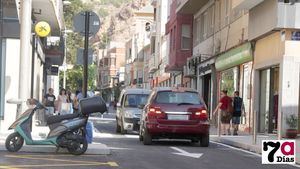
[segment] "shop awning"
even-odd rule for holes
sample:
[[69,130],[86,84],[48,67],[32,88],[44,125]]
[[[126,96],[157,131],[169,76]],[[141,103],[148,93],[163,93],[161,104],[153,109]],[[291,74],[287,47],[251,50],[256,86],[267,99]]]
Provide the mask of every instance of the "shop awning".
[[223,54],[222,54],[218,57],[217,57],[215,65],[217,71],[220,71],[228,69],[241,64],[248,62],[253,60],[253,55],[251,45],[251,43],[246,43],[238,47],[234,48]]

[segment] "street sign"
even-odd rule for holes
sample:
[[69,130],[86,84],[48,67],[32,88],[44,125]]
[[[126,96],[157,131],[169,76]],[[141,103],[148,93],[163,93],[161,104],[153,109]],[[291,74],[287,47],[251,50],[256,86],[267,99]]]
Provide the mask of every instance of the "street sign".
[[47,71],[47,75],[58,76],[59,69],[60,68],[56,66],[52,66],[48,68]]
[[[74,31],[77,32],[79,32],[83,37],[84,35],[84,42],[83,59],[82,64],[83,62],[83,95],[85,99],[87,96],[88,76],[88,58],[89,52],[88,48],[89,44],[89,37],[96,34],[99,30],[100,26],[100,20],[96,13],[89,11],[83,11],[85,12],[81,12],[74,17],[73,22]],[[78,57],[76,58],[80,58],[82,57]]]
[[44,37],[48,36],[51,31],[51,27],[50,26],[47,22],[41,21],[42,22],[38,22],[35,26],[35,30],[36,34],[40,37]]
[[[85,12],[80,12],[74,17],[73,22],[74,31],[80,33],[83,37],[85,34]],[[90,14],[89,21],[89,36],[93,36],[94,35],[99,31],[100,27],[100,20],[96,13],[91,11],[88,13]]]
[[[83,48],[79,48],[78,50],[77,48],[77,55],[76,64],[79,65],[83,65],[83,54],[84,50]],[[88,64],[92,64],[93,60],[93,50],[89,48],[88,51]]]

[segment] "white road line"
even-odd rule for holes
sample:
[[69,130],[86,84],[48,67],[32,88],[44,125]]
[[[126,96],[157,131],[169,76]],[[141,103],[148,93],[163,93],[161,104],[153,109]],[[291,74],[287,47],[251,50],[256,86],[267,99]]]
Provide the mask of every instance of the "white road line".
[[110,121],[114,121],[117,119],[113,118],[108,118],[94,117],[89,117],[89,120],[97,120]]
[[238,148],[225,144],[213,141],[209,141],[212,143],[224,146],[225,147],[226,147],[236,150],[250,154],[258,157],[261,157],[261,155],[253,152]]
[[180,153],[171,153],[174,154],[184,156],[186,157],[199,158],[204,154],[202,153],[190,153],[186,151],[176,147],[170,147],[170,148],[179,152]]

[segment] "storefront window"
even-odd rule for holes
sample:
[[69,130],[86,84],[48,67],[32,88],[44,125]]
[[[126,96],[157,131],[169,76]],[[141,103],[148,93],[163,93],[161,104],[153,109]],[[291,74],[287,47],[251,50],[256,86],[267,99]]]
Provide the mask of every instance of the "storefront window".
[[221,75],[221,90],[227,90],[228,92],[228,96],[233,97],[234,93],[238,88],[238,80],[239,74],[238,67],[234,67],[234,68],[229,69],[222,72]]

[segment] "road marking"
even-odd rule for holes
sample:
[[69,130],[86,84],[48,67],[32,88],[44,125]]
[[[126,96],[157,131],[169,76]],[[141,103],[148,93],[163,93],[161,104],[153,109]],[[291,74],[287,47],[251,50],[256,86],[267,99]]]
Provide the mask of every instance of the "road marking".
[[0,169],[20,169],[18,168],[14,168],[10,166],[0,166]]
[[[73,164],[63,164],[63,165],[72,166],[80,164],[81,166],[84,165],[108,165],[113,167],[118,166],[118,164],[114,162],[108,162],[104,163],[92,161],[82,161],[78,160],[74,161],[75,160],[56,159],[42,158],[38,157],[34,157],[26,155],[5,155],[6,157],[15,158],[19,158],[35,160],[43,160],[47,161],[64,162],[68,162]],[[14,165],[13,167],[21,167],[25,165],[23,165]],[[47,164],[46,164],[42,166],[50,166]],[[33,167],[36,165],[32,165]],[[38,165],[36,166],[40,166],[42,165]],[[59,164],[57,165],[61,165],[62,164]],[[52,165],[52,164],[50,165],[51,167]],[[11,167],[13,166],[9,166]],[[75,163],[77,164],[74,164]]]
[[202,153],[190,153],[179,148],[175,147],[170,147],[170,148],[179,152],[180,153],[171,153],[174,154],[183,156],[195,158],[199,158],[204,154]]

